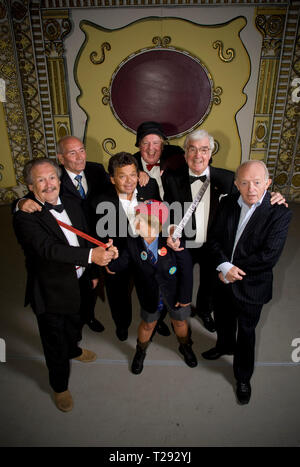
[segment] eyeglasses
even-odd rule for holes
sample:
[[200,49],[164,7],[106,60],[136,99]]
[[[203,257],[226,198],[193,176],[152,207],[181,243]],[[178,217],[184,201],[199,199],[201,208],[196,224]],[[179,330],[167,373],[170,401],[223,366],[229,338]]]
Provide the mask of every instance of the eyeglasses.
[[202,147],[198,148],[194,146],[190,146],[188,149],[188,153],[193,155],[197,155],[195,154],[199,153],[203,156],[205,156],[212,150],[208,147]]

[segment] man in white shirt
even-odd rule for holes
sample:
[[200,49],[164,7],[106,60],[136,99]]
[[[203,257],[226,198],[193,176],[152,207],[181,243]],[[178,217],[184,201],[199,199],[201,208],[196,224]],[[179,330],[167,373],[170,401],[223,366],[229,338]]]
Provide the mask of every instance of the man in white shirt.
[[87,228],[86,219],[78,204],[68,197],[60,196],[60,168],[53,160],[45,159],[34,159],[24,166],[24,179],[32,195],[32,199],[38,204],[40,209],[31,214],[20,210],[14,213],[13,223],[17,238],[23,249],[26,257],[27,279],[25,305],[30,304],[37,318],[42,343],[49,374],[49,381],[54,393],[55,403],[59,409],[66,412],[72,409],[73,401],[68,386],[70,370],[70,359],[76,359],[83,362],[92,362],[98,357],[90,350],[79,348],[78,343],[81,338],[81,310],[90,304],[93,289],[97,282],[98,271],[92,271],[92,263],[105,267],[117,254],[117,250],[112,245],[112,241],[108,242],[106,250],[100,246],[96,248],[84,239],[57,224],[59,220],[85,232]]
[[[127,237],[134,234],[134,209],[140,201],[152,199],[160,200],[157,182],[150,177],[148,183],[144,186],[138,185],[139,175],[138,165],[134,156],[125,152],[120,152],[111,157],[109,161],[108,170],[111,182],[111,187],[106,193],[95,198],[92,203],[95,212],[97,212],[97,235],[103,241],[112,238],[119,251],[126,247],[127,243]],[[125,341],[128,336],[128,329],[132,320],[132,308],[131,299],[132,283],[130,271],[126,270],[116,275],[105,274],[105,282],[107,295],[113,319],[116,326],[116,335],[120,341]],[[170,335],[167,325],[163,321],[163,315],[157,325],[156,331],[163,335]]]
[[233,360],[234,375],[237,383],[236,390],[237,399],[240,404],[247,404],[251,396],[251,388],[250,381],[254,368],[255,344],[255,329],[258,323],[263,305],[271,300],[273,275],[272,270],[279,258],[285,242],[292,213],[285,206],[276,204],[272,205],[270,201],[271,195],[267,190],[271,181],[265,164],[261,161],[252,160],[244,163],[237,169],[235,183],[239,192],[222,199],[214,224],[209,235],[208,246],[211,253],[211,261],[216,271],[215,278],[214,310],[217,333],[217,342],[215,347],[201,354],[204,358],[210,360],[215,360],[226,354],[234,355]]

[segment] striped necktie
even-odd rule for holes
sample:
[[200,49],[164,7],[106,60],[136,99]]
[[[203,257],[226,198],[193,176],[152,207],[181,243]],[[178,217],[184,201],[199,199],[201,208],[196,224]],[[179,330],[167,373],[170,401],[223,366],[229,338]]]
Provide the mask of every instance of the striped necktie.
[[78,190],[81,197],[81,198],[85,199],[86,198],[84,189],[81,182],[82,178],[82,176],[81,175],[77,175],[75,178],[76,181],[78,182],[77,189]]

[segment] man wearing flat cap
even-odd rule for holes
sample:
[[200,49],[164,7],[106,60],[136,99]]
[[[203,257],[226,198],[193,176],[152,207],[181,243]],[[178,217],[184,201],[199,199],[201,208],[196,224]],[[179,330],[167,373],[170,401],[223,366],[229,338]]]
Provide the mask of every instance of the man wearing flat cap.
[[148,121],[140,124],[137,129],[136,142],[135,146],[139,148],[139,152],[134,155],[138,162],[139,170],[147,173],[150,177],[155,178],[158,184],[161,198],[163,200],[164,192],[164,187],[161,177],[164,170],[168,168],[175,170],[185,165],[184,150],[179,146],[166,144],[167,138],[161,125],[158,122]]

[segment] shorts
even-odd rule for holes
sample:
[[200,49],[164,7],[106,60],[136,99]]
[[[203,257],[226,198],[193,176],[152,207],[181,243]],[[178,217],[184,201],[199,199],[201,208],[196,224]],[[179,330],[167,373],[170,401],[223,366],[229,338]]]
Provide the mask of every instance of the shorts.
[[[175,320],[182,321],[186,320],[191,314],[191,305],[185,306],[187,307],[170,308],[169,305],[165,304],[166,307],[171,319]],[[156,321],[160,318],[162,311],[157,311],[153,313],[147,312],[145,309],[141,308],[141,316],[142,320],[148,323],[150,323]]]

